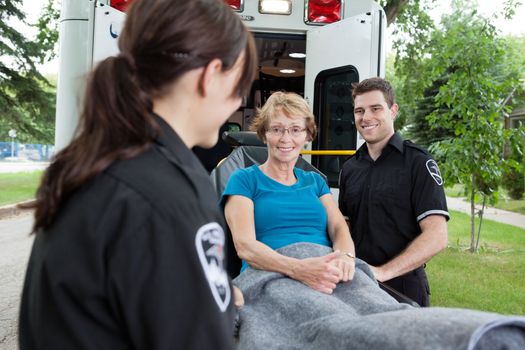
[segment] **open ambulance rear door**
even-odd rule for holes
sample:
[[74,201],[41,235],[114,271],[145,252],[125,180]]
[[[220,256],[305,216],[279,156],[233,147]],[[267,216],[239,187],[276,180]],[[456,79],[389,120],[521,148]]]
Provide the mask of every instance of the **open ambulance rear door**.
[[[352,90],[352,84],[367,78],[377,76],[384,77],[385,72],[384,68],[385,56],[383,45],[386,26],[386,19],[383,11],[378,6],[377,10],[360,14],[326,26],[311,29],[307,31],[305,76],[305,97],[313,107],[313,112],[316,117],[319,133],[312,146],[313,150],[354,150],[364,142],[356,130],[353,111]],[[330,187],[337,187],[338,177],[342,165],[349,156],[312,156],[311,163],[327,175]]]

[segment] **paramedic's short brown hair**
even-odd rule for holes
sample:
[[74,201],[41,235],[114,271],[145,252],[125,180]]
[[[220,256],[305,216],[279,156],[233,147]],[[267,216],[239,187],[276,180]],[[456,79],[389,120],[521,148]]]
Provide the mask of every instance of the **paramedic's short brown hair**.
[[313,140],[316,136],[317,130],[314,116],[305,100],[299,94],[288,92],[274,92],[268,99],[262,108],[258,109],[257,114],[250,126],[250,131],[255,131],[260,139],[264,141],[266,140],[266,134],[272,118],[276,116],[280,112],[284,113],[288,118],[301,117],[305,120],[305,124],[309,140]]
[[395,94],[393,88],[390,83],[386,80],[377,76],[372,78],[366,79],[358,83],[351,84],[353,88],[352,95],[354,102],[356,97],[365,93],[378,90],[382,92],[389,108],[395,103]]

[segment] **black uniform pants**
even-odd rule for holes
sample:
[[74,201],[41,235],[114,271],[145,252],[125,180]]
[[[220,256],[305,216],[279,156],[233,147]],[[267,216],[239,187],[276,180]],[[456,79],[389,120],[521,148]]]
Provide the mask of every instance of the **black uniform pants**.
[[413,300],[421,306],[425,307],[430,306],[429,296],[430,292],[428,281],[424,268],[425,267],[420,267],[406,274],[384,282],[387,285],[393,288]]

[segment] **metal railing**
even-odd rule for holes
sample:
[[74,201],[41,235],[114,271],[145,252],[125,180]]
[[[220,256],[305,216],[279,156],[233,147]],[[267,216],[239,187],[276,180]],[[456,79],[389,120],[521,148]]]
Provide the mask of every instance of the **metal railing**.
[[327,155],[332,156],[350,156],[355,154],[357,150],[301,150],[300,154],[307,155],[316,155],[323,156]]

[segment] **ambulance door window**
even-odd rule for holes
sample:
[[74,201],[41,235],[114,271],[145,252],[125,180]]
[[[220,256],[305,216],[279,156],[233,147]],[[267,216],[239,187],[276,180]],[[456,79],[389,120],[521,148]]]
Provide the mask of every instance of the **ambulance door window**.
[[[359,82],[359,75],[357,69],[352,65],[329,69],[322,71],[318,74],[315,80],[314,91],[314,104],[313,109],[319,131],[317,138],[314,142],[313,149],[330,150],[356,150],[357,136],[353,111],[352,88],[352,83]],[[348,156],[314,156],[311,161],[317,168],[327,176],[330,187],[337,187],[339,173],[343,164],[348,158]]]

